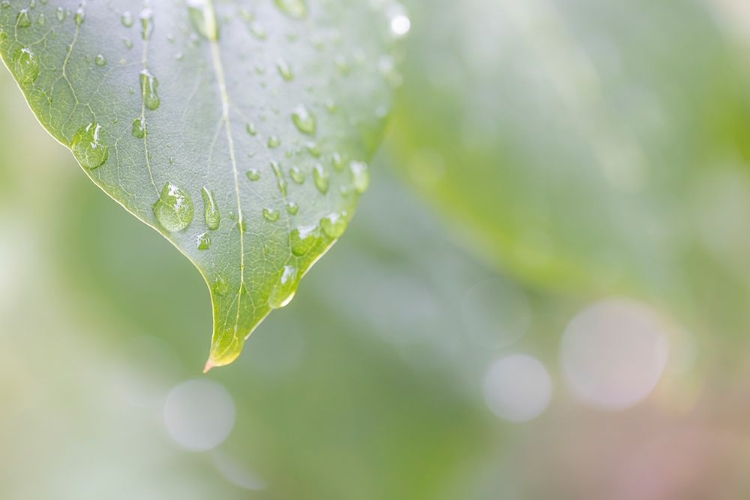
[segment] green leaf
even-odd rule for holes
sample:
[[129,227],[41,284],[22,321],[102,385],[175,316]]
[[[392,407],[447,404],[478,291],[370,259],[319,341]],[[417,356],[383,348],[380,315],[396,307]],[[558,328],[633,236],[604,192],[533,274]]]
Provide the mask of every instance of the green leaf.
[[366,160],[379,141],[390,98],[389,78],[378,69],[377,60],[389,60],[396,39],[389,26],[394,6],[387,2],[278,0],[262,2],[200,1],[174,2],[11,0],[0,3],[0,53],[39,120],[56,139],[71,149],[89,177],[121,205],[145,223],[157,229],[197,266],[209,286],[213,305],[214,329],[207,369],[229,363],[238,357],[245,339],[272,309],[285,306],[294,296],[300,279],[343,232],[354,212],[358,198],[367,186]]
[[[588,293],[636,292],[683,301],[696,290],[710,290],[703,284],[689,291],[685,286],[697,269],[696,252],[706,255],[705,235],[717,229],[701,227],[705,200],[719,193],[703,186],[729,178],[745,184],[748,153],[748,80],[740,59],[701,2],[684,0],[609,2],[594,0],[465,1],[415,0],[409,6],[417,23],[407,43],[403,86],[399,91],[393,138],[405,179],[441,210],[465,242],[492,263],[530,281],[565,290]],[[747,219],[735,211],[738,226]]]

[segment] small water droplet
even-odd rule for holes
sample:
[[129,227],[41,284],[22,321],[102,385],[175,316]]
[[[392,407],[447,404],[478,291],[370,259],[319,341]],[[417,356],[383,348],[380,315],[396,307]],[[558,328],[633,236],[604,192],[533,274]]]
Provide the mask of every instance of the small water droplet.
[[249,135],[254,136],[257,134],[257,130],[255,125],[252,123],[248,123],[246,126],[246,131]]
[[133,43],[129,38],[125,37],[121,40],[123,41],[123,45],[128,49],[132,49],[133,45]]
[[306,17],[307,13],[307,8],[303,0],[275,0],[275,3],[278,8],[287,15],[293,18],[300,19]]
[[311,225],[307,226],[302,226],[295,229],[290,233],[290,245],[293,254],[297,256],[303,256],[310,252],[321,240],[320,231],[318,225]]
[[135,138],[139,139],[143,139],[146,135],[147,131],[146,130],[146,126],[144,118],[135,118],[132,123],[132,134]]
[[332,239],[337,239],[343,234],[347,226],[348,222],[346,217],[346,213],[333,213],[328,215],[320,220],[320,225],[325,235]]
[[28,9],[23,9],[19,11],[16,20],[16,26],[20,28],[25,28],[30,27],[32,23],[30,15]]
[[218,230],[220,223],[220,213],[212,191],[206,187],[202,187],[201,194],[204,205],[204,218],[206,226],[210,230]]
[[276,309],[286,306],[294,298],[298,285],[298,271],[296,267],[287,265],[283,269],[279,278],[268,299],[269,308]]
[[245,233],[247,230],[247,226],[246,219],[244,213],[240,213],[238,217],[237,226],[238,230],[242,233]]
[[27,47],[15,49],[12,60],[12,66],[16,77],[21,85],[28,85],[32,83],[37,79],[39,72],[39,63],[37,58],[33,52]]
[[263,41],[267,37],[267,33],[265,29],[261,24],[256,21],[250,22],[249,29],[250,33],[258,39]]
[[66,19],[67,15],[67,10],[63,9],[62,7],[58,7],[56,11],[56,15],[58,20],[62,22]]
[[267,142],[267,146],[272,149],[277,147],[280,146],[281,142],[279,138],[275,135],[271,135],[268,139]]
[[332,156],[331,162],[334,169],[334,170],[338,171],[342,171],[345,163],[343,158],[339,152],[334,152]]
[[176,232],[184,230],[192,221],[194,214],[194,210],[193,203],[189,195],[185,191],[173,184],[168,182],[164,185],[159,198],[153,206],[153,211],[159,223],[169,232]]
[[121,18],[121,22],[123,26],[128,28],[133,26],[134,21],[131,12],[127,11],[126,11],[122,14]]
[[262,213],[264,219],[270,222],[275,222],[279,220],[280,214],[278,210],[267,208],[263,208]]
[[329,188],[329,177],[327,172],[323,166],[319,163],[314,165],[313,170],[313,177],[314,183],[316,187],[322,194],[326,194]]
[[304,181],[305,177],[303,172],[297,167],[292,167],[289,172],[289,174],[293,181],[297,183],[298,184],[302,184]]
[[40,13],[37,20],[37,24],[40,26],[44,26],[46,23],[46,17],[44,13]]
[[280,192],[283,196],[287,196],[287,186],[282,173],[281,168],[279,163],[275,161],[271,161],[270,164],[271,167],[277,180],[277,185]]
[[160,99],[157,93],[157,90],[159,83],[155,76],[147,69],[145,69],[140,72],[140,79],[143,101],[146,108],[153,111],[159,107],[160,103]]
[[106,58],[101,54],[100,54],[95,57],[95,64],[100,67],[106,66],[107,62]]
[[318,144],[319,143],[313,142],[306,142],[305,146],[310,155],[316,158],[320,157],[322,153]]
[[299,207],[297,203],[293,201],[288,201],[286,204],[286,208],[287,212],[291,215],[296,215],[299,211]]
[[291,67],[285,59],[279,58],[276,62],[277,69],[279,73],[285,81],[289,81],[293,80],[294,76]]
[[98,124],[93,122],[81,128],[74,136],[70,146],[73,153],[79,162],[83,167],[91,170],[99,167],[107,161],[108,157],[108,147],[101,143],[102,127]]
[[304,105],[300,104],[293,110],[292,117],[293,123],[300,132],[310,135],[315,134],[316,128],[316,122],[314,116]]
[[204,0],[188,0],[187,4],[189,17],[194,28],[200,35],[211,41],[216,41],[219,37],[219,30],[214,9],[211,3]]
[[226,279],[219,275],[215,280],[212,288],[215,294],[221,296],[225,296],[229,291],[229,285]]
[[76,11],[74,17],[74,21],[76,25],[76,26],[80,27],[83,22],[84,22],[85,18],[85,13],[84,6],[80,5]]
[[367,164],[363,162],[355,161],[350,162],[350,168],[354,189],[360,194],[365,192],[369,186],[370,178]]
[[253,169],[248,170],[246,173],[247,178],[251,181],[256,181],[260,179],[260,174],[259,170],[253,168]]
[[196,243],[197,249],[203,251],[210,249],[211,243],[210,237],[207,232],[202,234],[198,235]]
[[153,14],[152,10],[150,8],[146,8],[140,13],[141,31],[141,36],[144,41],[146,41],[150,39],[154,29]]

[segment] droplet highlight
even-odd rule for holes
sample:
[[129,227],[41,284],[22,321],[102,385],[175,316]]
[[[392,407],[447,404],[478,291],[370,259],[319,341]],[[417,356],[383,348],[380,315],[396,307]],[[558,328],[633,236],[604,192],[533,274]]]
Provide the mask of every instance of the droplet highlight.
[[272,290],[268,299],[268,304],[271,309],[276,309],[281,308],[289,304],[294,297],[298,286],[298,271],[296,267],[287,265],[283,269],[279,278],[276,284]]
[[79,130],[74,136],[71,142],[71,149],[76,158],[83,167],[90,170],[96,169],[106,162],[108,158],[108,147],[102,143],[102,127],[94,121]]

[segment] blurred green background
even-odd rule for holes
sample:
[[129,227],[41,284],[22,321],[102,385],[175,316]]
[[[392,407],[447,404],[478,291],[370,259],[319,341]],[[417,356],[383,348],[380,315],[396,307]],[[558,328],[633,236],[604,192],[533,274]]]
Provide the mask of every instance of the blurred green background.
[[[347,233],[303,281],[296,299],[260,326],[235,364],[200,376],[209,343],[211,314],[208,292],[198,273],[160,236],[128,215],[87,180],[69,153],[50,138],[34,120],[6,71],[0,75],[0,498],[5,499],[411,499],[449,500],[520,499],[733,499],[750,497],[750,385],[748,331],[750,320],[750,9],[742,0],[523,0],[412,0],[401,75],[392,73],[392,60],[374,61],[398,83],[396,107],[386,143],[372,164],[372,183]],[[393,29],[403,34],[406,24],[398,12]]]

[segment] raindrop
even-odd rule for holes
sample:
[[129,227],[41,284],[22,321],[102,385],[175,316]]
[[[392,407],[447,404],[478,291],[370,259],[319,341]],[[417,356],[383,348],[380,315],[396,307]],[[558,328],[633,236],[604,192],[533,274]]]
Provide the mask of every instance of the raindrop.
[[248,123],[246,126],[246,130],[249,135],[254,136],[257,134],[257,130],[255,125],[252,123]]
[[299,207],[297,203],[292,201],[290,201],[286,203],[286,208],[287,212],[291,215],[295,215],[299,212]]
[[201,194],[204,205],[204,217],[206,226],[210,230],[218,230],[220,223],[220,213],[212,191],[206,187],[202,187]]
[[369,186],[370,178],[367,164],[363,162],[355,161],[350,162],[350,168],[354,189],[360,194],[365,192]]
[[343,213],[332,213],[320,220],[320,226],[325,234],[327,236],[332,239],[338,239],[344,232],[348,223],[345,212]]
[[125,11],[122,15],[121,18],[121,22],[123,26],[128,28],[133,26],[134,21],[132,15],[129,11]]
[[329,186],[329,178],[328,174],[322,165],[318,163],[313,168],[313,177],[316,188],[323,194],[327,193]]
[[262,213],[264,219],[270,222],[275,222],[279,220],[280,214],[278,210],[266,208],[263,208]]
[[122,38],[124,46],[128,49],[132,49],[133,45],[133,42],[128,38],[126,37]]
[[268,299],[268,304],[270,308],[277,309],[285,306],[293,299],[297,289],[298,283],[298,271],[296,267],[286,265],[283,269],[279,279],[272,291]]
[[345,163],[343,158],[339,152],[334,152],[332,156],[332,164],[333,168],[337,171],[342,171]]
[[303,0],[275,0],[275,3],[278,8],[287,15],[293,18],[300,19],[304,18],[307,14],[307,8]]
[[273,135],[268,138],[267,142],[267,146],[272,149],[277,147],[280,146],[281,142],[279,138],[275,135]]
[[255,181],[259,180],[260,176],[260,172],[256,169],[251,169],[246,172],[246,174],[247,178],[251,181]]
[[285,81],[291,81],[294,77],[293,73],[289,65],[286,60],[279,58],[276,62],[277,69],[279,73]]
[[271,161],[270,165],[272,169],[277,180],[277,185],[279,190],[284,197],[287,193],[287,187],[286,182],[283,177],[283,174],[280,167],[279,163],[275,161]]
[[300,132],[311,135],[315,134],[316,128],[316,123],[315,118],[304,105],[300,104],[293,110],[292,117],[293,123]]
[[147,69],[145,69],[140,72],[140,79],[143,101],[145,107],[152,111],[157,109],[160,104],[160,99],[157,93],[157,90],[159,83],[155,76]]
[[13,55],[13,67],[16,77],[20,84],[25,85],[31,84],[37,79],[39,72],[39,63],[37,57],[29,48],[25,47],[16,50]]
[[174,232],[181,231],[188,227],[192,220],[194,213],[194,209],[192,201],[190,197],[186,192],[175,185],[167,182],[162,190],[159,198],[153,206],[153,211],[158,221],[167,231]]
[[44,26],[46,23],[46,17],[44,13],[40,13],[38,18],[37,20],[37,24],[40,26]]
[[311,225],[309,226],[302,226],[293,230],[290,235],[290,245],[293,254],[297,256],[303,256],[310,252],[320,241],[320,236],[319,227],[316,225]]
[[304,182],[305,176],[304,178],[304,173],[297,167],[292,167],[289,172],[289,174],[293,181],[297,183],[297,184],[301,184]]
[[147,8],[142,11],[140,15],[141,29],[141,36],[144,41],[146,41],[150,39],[154,29],[153,16],[153,11],[149,8]]
[[74,21],[77,27],[80,27],[81,25],[84,21],[85,17],[85,13],[84,6],[80,5],[76,11],[75,15],[74,16]]
[[95,57],[95,64],[100,67],[106,66],[107,62],[106,58],[101,54],[100,54]]
[[219,296],[225,296],[229,291],[229,285],[225,278],[220,275],[215,279],[212,289],[215,294]]
[[307,150],[313,157],[318,158],[322,155],[319,145],[315,142],[309,142],[305,144],[305,146]]
[[28,9],[22,9],[18,14],[16,20],[16,26],[20,28],[25,28],[30,27],[32,23],[30,15]]
[[139,139],[143,139],[146,135],[146,126],[144,118],[135,118],[132,123],[132,135]]
[[196,245],[198,250],[204,251],[209,249],[211,245],[211,241],[208,233],[201,233],[197,238]]
[[57,11],[56,12],[57,19],[61,22],[65,20],[67,16],[67,11],[61,7],[58,7]]
[[74,136],[71,142],[71,150],[79,162],[84,168],[92,170],[98,168],[108,160],[108,147],[101,143],[101,137],[102,128],[99,124],[92,122],[79,130]]
[[267,37],[267,33],[265,29],[261,24],[256,21],[250,23],[249,29],[250,33],[258,39],[263,40]]

